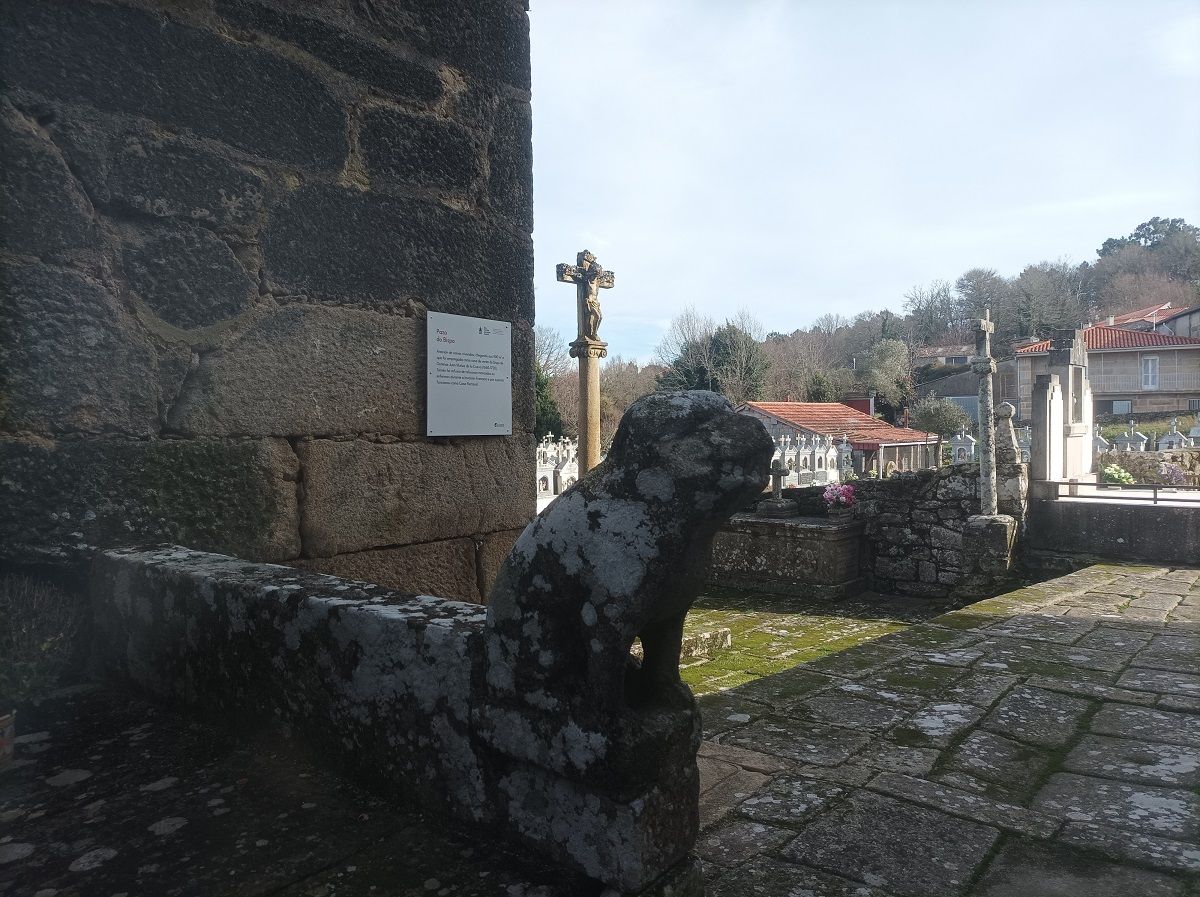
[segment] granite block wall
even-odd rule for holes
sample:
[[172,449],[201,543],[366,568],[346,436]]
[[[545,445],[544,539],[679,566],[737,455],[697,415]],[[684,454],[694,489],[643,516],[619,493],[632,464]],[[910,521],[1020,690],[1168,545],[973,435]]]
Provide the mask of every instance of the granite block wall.
[[[968,518],[980,513],[978,464],[962,464],[898,475],[885,479],[862,479],[852,482],[857,494],[853,519],[865,523],[861,556],[862,574],[870,588],[885,593],[941,598],[961,593],[968,564],[964,563],[963,534]],[[1022,538],[1028,503],[1028,477],[1026,464],[998,463],[999,511],[1016,519],[1018,544]],[[823,513],[822,486],[784,490],[785,497],[797,500],[803,513]]]
[[[0,489],[0,560],[59,560],[98,547],[162,541],[369,579],[400,589],[480,601],[503,552],[533,513],[531,121],[527,14],[520,0],[311,0],[302,4],[256,0],[10,0],[0,7]],[[509,438],[424,438],[424,326],[428,309],[514,321],[514,435]]]

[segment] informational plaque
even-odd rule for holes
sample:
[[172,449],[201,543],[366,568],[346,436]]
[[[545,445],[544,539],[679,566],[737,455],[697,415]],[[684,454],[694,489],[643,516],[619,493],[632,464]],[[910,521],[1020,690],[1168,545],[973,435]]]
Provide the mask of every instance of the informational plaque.
[[429,311],[427,315],[427,436],[478,435],[512,435],[511,323]]

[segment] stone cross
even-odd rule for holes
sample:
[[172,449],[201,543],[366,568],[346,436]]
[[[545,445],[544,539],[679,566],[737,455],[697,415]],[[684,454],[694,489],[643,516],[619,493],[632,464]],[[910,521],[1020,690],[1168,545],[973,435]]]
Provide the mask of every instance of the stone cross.
[[979,378],[978,399],[978,418],[981,514],[995,516],[998,512],[993,385],[993,376],[996,372],[996,365],[991,356],[990,340],[996,326],[990,321],[990,309],[985,312],[985,317],[976,323],[976,352],[971,361],[972,369]]
[[599,359],[607,356],[607,344],[599,339],[598,332],[602,317],[598,295],[600,289],[610,289],[616,284],[613,272],[605,271],[591,251],[578,252],[576,265],[561,263],[556,268],[557,281],[575,284],[576,290],[578,336],[570,345],[570,355],[579,359],[579,467],[581,476],[599,463],[600,451]]
[[770,470],[772,486],[772,498],[777,501],[782,500],[782,484],[790,472],[781,459],[777,458],[773,462]]

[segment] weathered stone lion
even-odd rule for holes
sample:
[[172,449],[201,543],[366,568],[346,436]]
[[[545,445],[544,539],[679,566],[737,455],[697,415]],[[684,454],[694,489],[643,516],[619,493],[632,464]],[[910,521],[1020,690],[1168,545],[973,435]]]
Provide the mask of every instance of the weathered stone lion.
[[[656,393],[636,401],[622,419],[607,459],[554,501],[523,532],[503,566],[489,599],[487,644],[489,687],[545,711],[559,711],[578,721],[621,712],[627,708],[690,707],[692,698],[679,679],[678,661],[684,616],[705,582],[715,533],[725,520],[765,488],[774,446],[761,423],[736,413],[726,399],[709,391]],[[630,659],[631,644],[640,636],[645,654],[640,669]]]

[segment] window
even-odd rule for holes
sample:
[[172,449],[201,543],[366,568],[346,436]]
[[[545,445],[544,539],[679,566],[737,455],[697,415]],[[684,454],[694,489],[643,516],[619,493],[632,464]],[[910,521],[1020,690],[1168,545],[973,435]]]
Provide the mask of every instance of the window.
[[1132,400],[1114,400],[1112,403],[1111,413],[1117,415],[1123,415],[1132,413]]
[[1200,398],[1193,399],[1188,399],[1188,411],[1200,411]]
[[962,365],[967,364],[968,360],[967,356],[948,356],[946,359],[946,365]]
[[1157,356],[1143,356],[1141,359],[1141,379],[1142,389],[1158,389],[1159,360]]

